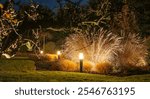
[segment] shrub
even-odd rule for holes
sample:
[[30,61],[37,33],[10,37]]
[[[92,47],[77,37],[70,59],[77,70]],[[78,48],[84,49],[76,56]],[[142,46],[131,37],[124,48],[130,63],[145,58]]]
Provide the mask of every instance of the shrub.
[[36,64],[37,70],[61,70],[59,69],[60,65],[59,67],[58,56],[55,54],[44,54],[40,56],[40,59],[36,60]]
[[83,71],[86,72],[91,72],[92,69],[94,65],[92,62],[88,61],[84,61],[83,64]]
[[75,62],[65,59],[61,60],[60,59],[59,65],[60,63],[60,70],[65,71],[77,71],[78,69],[77,64]]
[[10,59],[9,60],[7,59],[5,60],[0,60],[0,71],[15,71],[19,72],[30,71],[34,71],[36,69],[34,61],[30,60],[18,60],[20,59],[16,60]]
[[[137,66],[139,67],[130,65],[128,66],[123,66],[113,67],[113,71],[112,73],[113,75],[122,76],[133,75],[137,74],[135,75],[141,74],[145,74],[150,73],[150,67],[148,66]],[[117,69],[117,70],[116,71],[116,69]]]
[[54,61],[56,62],[49,62],[50,66],[49,65],[49,70],[54,71],[60,71],[61,70],[61,66],[59,61]]
[[78,62],[78,57],[77,57],[80,52],[83,52],[86,60],[89,60],[95,63],[95,64],[105,60],[108,61],[108,60],[113,61],[118,51],[120,51],[120,46],[121,38],[116,35],[115,35],[111,32],[102,28],[98,30],[91,28],[86,28],[88,29],[81,30],[69,35],[69,37],[67,37],[64,45],[63,48],[64,49],[63,52],[66,58],[70,59],[74,61]]
[[103,62],[96,64],[96,65],[93,70],[94,72],[102,74],[110,74],[112,71],[112,65],[108,62]]
[[137,67],[141,66],[145,66],[148,64],[147,60],[148,52],[147,47],[144,40],[139,34],[140,33],[128,32],[123,31],[117,34],[111,32],[102,28],[98,29],[90,28],[86,28],[82,30],[75,31],[75,33],[70,34],[68,38],[67,36],[65,43],[63,47],[63,52],[66,58],[70,59],[76,62],[78,62],[78,57],[77,57],[80,52],[83,52],[86,60],[89,60],[95,63],[96,64],[102,62],[101,64],[103,64],[103,61],[107,61],[114,66],[137,66]]
[[46,54],[45,58],[50,61],[56,61],[58,58],[59,57],[55,54]]
[[49,70],[51,65],[50,66],[50,62],[48,61],[38,60],[35,62],[36,68],[36,70]]
[[118,59],[117,59],[119,64],[121,65],[119,66],[138,66],[136,67],[142,66],[146,66],[147,64],[146,57],[147,59],[147,54],[148,52],[147,47],[144,43],[144,40],[140,37],[138,33],[130,33],[132,32],[127,33],[123,32],[121,35],[122,39],[120,47],[122,48],[122,52],[121,50],[118,54]]

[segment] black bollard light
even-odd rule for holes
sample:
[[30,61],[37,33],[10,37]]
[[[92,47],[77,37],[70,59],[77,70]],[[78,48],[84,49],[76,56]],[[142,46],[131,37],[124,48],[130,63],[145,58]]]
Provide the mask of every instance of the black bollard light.
[[61,52],[59,51],[57,51],[58,60],[60,60],[60,58]]
[[83,61],[84,57],[83,53],[79,53],[80,66],[80,72],[83,72]]

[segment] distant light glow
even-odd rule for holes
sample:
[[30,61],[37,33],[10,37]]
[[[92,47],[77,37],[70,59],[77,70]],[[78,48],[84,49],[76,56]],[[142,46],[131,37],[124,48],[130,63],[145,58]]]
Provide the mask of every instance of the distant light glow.
[[40,50],[40,54],[43,54],[45,52],[41,51]]
[[83,53],[79,53],[79,59],[82,60],[84,59],[84,57]]
[[57,55],[61,55],[61,52],[59,51],[57,51]]

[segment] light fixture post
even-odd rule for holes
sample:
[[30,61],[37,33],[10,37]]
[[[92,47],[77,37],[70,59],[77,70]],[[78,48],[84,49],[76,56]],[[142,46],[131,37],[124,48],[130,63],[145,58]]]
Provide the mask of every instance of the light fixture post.
[[59,51],[57,51],[57,56],[59,61],[60,59],[61,52]]
[[83,61],[84,57],[83,53],[79,53],[80,66],[80,72],[83,72]]

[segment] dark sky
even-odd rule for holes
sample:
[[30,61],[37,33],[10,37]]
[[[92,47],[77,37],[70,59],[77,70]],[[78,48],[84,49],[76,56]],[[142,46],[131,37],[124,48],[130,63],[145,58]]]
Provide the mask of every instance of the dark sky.
[[[57,7],[57,5],[56,0],[33,0],[43,5],[48,6],[48,7],[53,9],[53,8]],[[80,3],[82,4],[86,4],[88,0],[84,0]],[[73,0],[71,1],[77,2],[79,0]]]
[[[38,3],[48,7],[52,9],[56,8],[57,6],[56,0],[32,0]],[[88,0],[82,0],[81,4],[86,4]],[[19,1],[27,3],[31,0],[21,0]],[[5,2],[7,0],[0,0],[0,2]],[[75,2],[79,0],[71,0]],[[15,2],[18,1],[20,0],[15,0],[14,0]]]

